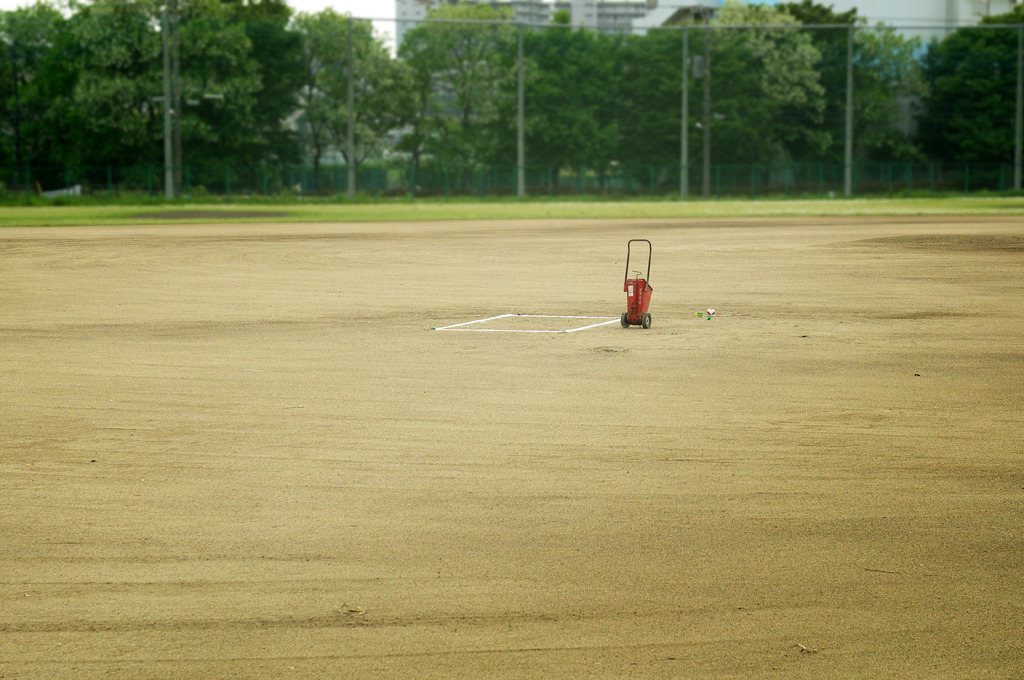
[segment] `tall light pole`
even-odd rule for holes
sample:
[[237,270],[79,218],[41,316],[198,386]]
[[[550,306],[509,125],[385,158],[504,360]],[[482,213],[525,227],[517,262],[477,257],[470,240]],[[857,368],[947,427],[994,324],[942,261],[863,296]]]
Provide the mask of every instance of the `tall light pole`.
[[711,142],[711,105],[710,101],[711,69],[711,57],[710,50],[711,34],[709,26],[710,20],[710,13],[705,13],[705,38],[703,72],[704,78],[703,89],[703,161],[702,184],[702,194],[704,198],[710,198],[710,164]]
[[1018,30],[1018,52],[1017,75],[1015,133],[1014,191],[1020,192],[1022,188],[1022,151],[1024,131],[1024,25],[1019,25]]
[[844,196],[848,198],[853,196],[853,61],[854,39],[854,27],[851,23],[848,29],[846,95],[846,105],[844,147]]
[[170,55],[169,19],[167,11],[163,11],[161,19],[163,46],[163,108],[164,130],[164,177],[165,197],[169,200],[174,198],[174,167],[172,131]]
[[688,133],[689,124],[688,99],[688,84],[689,80],[688,65],[689,60],[688,53],[689,48],[688,33],[688,27],[684,26],[682,30],[682,68],[681,137],[680,164],[680,199],[688,199],[688,189],[689,169],[688,158],[689,154]]
[[349,13],[348,22],[347,73],[348,86],[347,91],[347,190],[349,199],[354,199],[356,194],[355,140],[354,133],[354,78],[353,49],[353,17]]
[[518,45],[517,102],[517,197],[522,199],[525,195],[525,144],[524,79],[524,68],[523,27],[521,23],[518,27]]
[[17,46],[16,40],[12,39],[10,48],[11,58],[12,89],[13,95],[13,143],[14,167],[16,172],[20,167],[21,163],[20,120],[19,81],[18,65]]
[[183,158],[181,132],[181,116],[182,104],[181,97],[180,64],[179,15],[178,0],[170,0],[171,55],[172,65],[172,87],[170,108],[172,116],[174,148],[173,155],[174,181],[173,185],[174,197],[181,196]]

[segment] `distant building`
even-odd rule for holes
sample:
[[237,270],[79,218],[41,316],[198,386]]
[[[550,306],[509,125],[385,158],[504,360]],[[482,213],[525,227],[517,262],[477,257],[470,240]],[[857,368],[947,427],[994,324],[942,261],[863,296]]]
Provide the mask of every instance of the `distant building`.
[[[638,25],[642,33],[648,28],[662,25],[669,19],[685,12],[695,10],[698,15],[703,11],[720,6],[722,0],[554,0],[475,0],[497,8],[511,8],[516,22],[532,25],[548,25],[556,11],[569,10],[572,26],[610,33],[627,33],[637,30]],[[427,18],[427,11],[445,4],[456,5],[459,0],[396,0],[396,41],[400,46],[405,32]],[[473,0],[464,0],[473,4]]]
[[629,33],[632,29],[633,21],[645,16],[651,3],[647,0],[572,0],[568,1],[555,1],[553,11],[570,10],[572,26],[610,33]]
[[648,3],[648,9],[644,16],[633,21],[632,28],[634,33],[643,34],[653,28],[668,25],[675,25],[702,20],[722,5],[722,0],[654,0]]
[[[512,8],[516,22],[534,25],[549,24],[555,11],[566,10],[570,12],[572,26],[606,32],[642,34],[653,28],[699,20],[723,5],[724,0],[553,0],[463,0],[467,2],[483,2],[494,7]],[[934,37],[940,38],[959,27],[979,24],[983,17],[1007,13],[1024,0],[829,0],[825,3],[839,13],[856,8],[857,14],[871,25],[881,22],[897,28],[904,34],[920,36],[924,41]],[[400,45],[404,33],[426,18],[427,10],[446,4],[458,4],[458,0],[396,0],[396,39]]]
[[1024,4],[1023,0],[829,0],[835,12],[843,12],[856,8],[858,16],[866,20],[870,26],[881,22],[891,26],[908,36],[917,36],[926,42],[932,38],[940,39],[957,28],[979,24],[984,17],[1008,13],[1017,5]]
[[[405,32],[412,29],[422,21],[426,19],[428,10],[438,8],[443,5],[454,5],[459,4],[458,0],[396,0],[396,44],[401,45]],[[550,22],[552,11],[552,3],[541,0],[479,0],[475,2],[471,0],[467,0],[465,4],[486,4],[496,8],[508,8],[514,11],[514,20],[519,23],[532,24],[545,24]]]
[[880,22],[900,27],[947,27],[951,29],[962,26],[979,24],[983,17],[1010,12],[1016,4],[1024,4],[1021,0],[931,0],[926,2],[919,0],[829,0],[835,12],[842,12],[856,8],[858,15],[872,24]]

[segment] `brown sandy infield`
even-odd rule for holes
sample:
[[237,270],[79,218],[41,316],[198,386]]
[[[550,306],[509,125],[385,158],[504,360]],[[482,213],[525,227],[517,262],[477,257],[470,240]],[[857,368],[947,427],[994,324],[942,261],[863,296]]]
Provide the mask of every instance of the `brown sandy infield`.
[[[165,226],[0,229],[0,678],[155,677],[622,678],[1021,677],[1024,667],[1024,219],[1012,218],[874,218]],[[567,335],[430,331],[434,327],[507,313],[619,315],[626,240],[652,239],[653,329],[606,326]],[[746,316],[695,317],[705,307]]]

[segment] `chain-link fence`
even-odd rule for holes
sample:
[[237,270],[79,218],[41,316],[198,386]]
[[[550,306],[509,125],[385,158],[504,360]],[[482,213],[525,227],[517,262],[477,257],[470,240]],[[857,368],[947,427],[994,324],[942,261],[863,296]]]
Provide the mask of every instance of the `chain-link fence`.
[[[293,165],[250,169],[186,166],[179,199],[186,202],[318,200],[332,202],[349,201],[347,166]],[[5,203],[109,201],[153,202],[167,199],[162,166],[137,166],[133,167],[0,169]],[[1011,164],[984,164],[865,162],[854,164],[851,196],[942,196],[979,193],[1003,196],[1015,193]],[[456,172],[427,163],[417,170],[407,163],[397,162],[385,165],[365,164],[356,173],[357,200],[383,200],[389,198],[439,199],[516,197],[519,189],[517,166],[482,166],[473,171]],[[525,176],[525,196],[538,199],[679,199],[678,166],[611,167],[602,175],[596,171],[528,167]],[[717,163],[710,166],[710,198],[837,198],[846,191],[843,164],[795,163],[774,165]],[[699,168],[688,172],[692,197],[703,183]]]
[[1024,57],[1024,10],[976,26],[897,27],[854,23],[800,23],[781,8],[728,5],[712,20],[630,34],[608,34],[556,24],[520,24],[486,6],[458,7],[402,28],[402,44],[391,50],[369,22],[333,14],[257,16],[226,12],[213,16],[129,3],[98,3],[69,16],[43,6],[0,14],[0,36],[9,58],[0,67],[0,195],[8,202],[43,200],[188,200],[510,197],[680,198],[890,195],[1020,192]]

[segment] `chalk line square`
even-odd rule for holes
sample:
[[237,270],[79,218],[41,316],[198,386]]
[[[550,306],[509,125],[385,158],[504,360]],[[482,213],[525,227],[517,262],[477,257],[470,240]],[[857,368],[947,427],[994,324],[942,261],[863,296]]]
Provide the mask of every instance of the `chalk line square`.
[[[431,330],[446,331],[492,332],[517,333],[572,333],[611,324],[619,321],[619,317],[568,315],[514,314],[510,313],[435,328]],[[522,328],[523,324],[518,322],[525,319],[534,320],[545,320],[539,325],[569,326],[556,328]],[[563,324],[552,324],[550,320],[570,320]],[[494,322],[496,326],[486,326]]]

